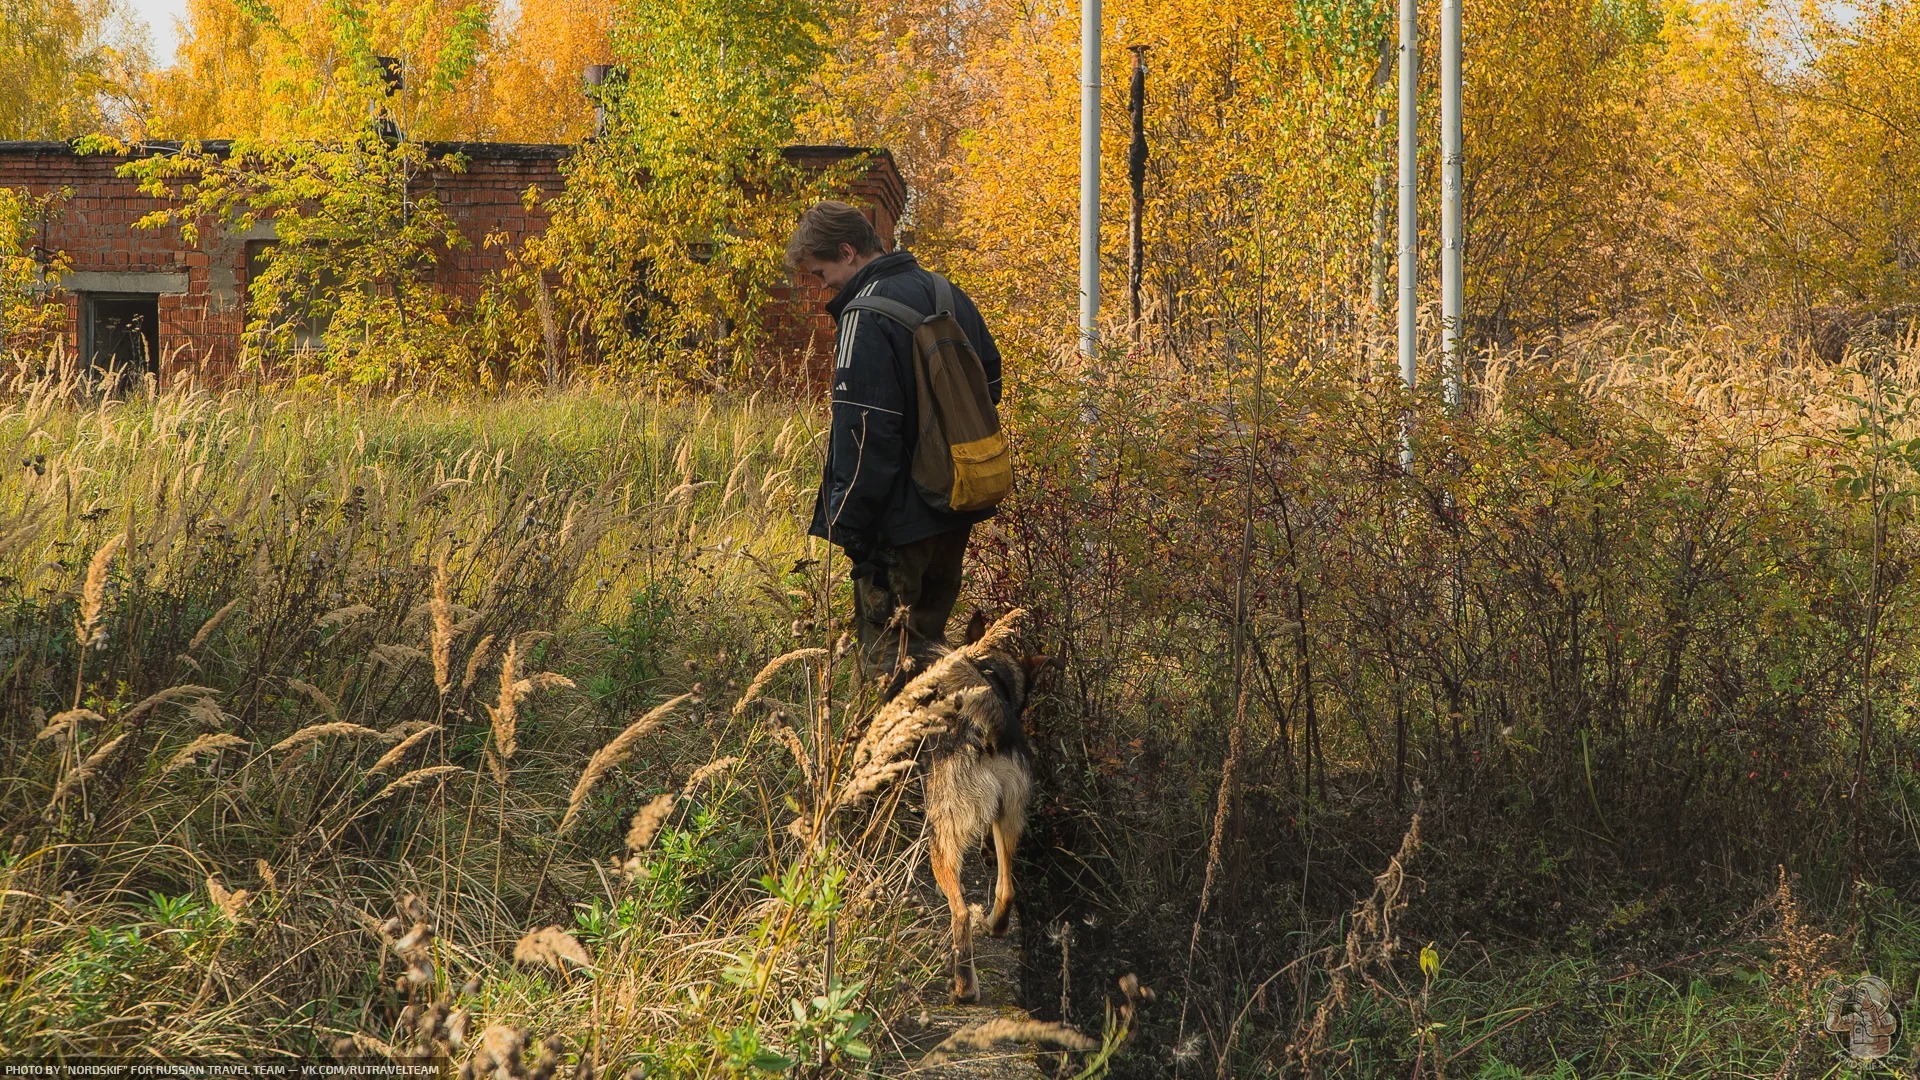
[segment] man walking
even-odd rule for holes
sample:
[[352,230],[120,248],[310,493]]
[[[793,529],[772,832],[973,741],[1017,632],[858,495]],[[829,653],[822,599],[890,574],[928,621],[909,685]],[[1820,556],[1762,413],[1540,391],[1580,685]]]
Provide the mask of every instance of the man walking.
[[[923,314],[934,311],[935,279],[906,250],[884,253],[882,240],[859,208],[827,200],[806,211],[786,250],[790,267],[820,276],[837,293],[826,307],[839,325],[831,394],[832,411],[827,458],[809,532],[842,547],[851,560],[859,661],[865,679],[892,672],[902,648],[918,641],[945,641],[945,628],[958,597],[964,556],[972,525],[993,515],[993,508],[958,513],[929,506],[909,474],[919,429],[912,331],[871,310],[845,310],[856,296],[895,300]],[[1001,356],[974,303],[955,286],[952,312],[982,363],[995,404],[1001,397]]]

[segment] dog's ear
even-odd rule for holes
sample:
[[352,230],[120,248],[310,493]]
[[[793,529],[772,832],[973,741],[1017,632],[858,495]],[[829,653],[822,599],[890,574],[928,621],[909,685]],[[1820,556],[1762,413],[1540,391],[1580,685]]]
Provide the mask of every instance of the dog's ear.
[[967,624],[963,644],[970,645],[980,640],[984,635],[988,626],[988,620],[983,610],[975,609]]
[[1026,676],[1029,686],[1033,685],[1041,674],[1050,670],[1057,671],[1063,667],[1059,657],[1045,654],[1024,656],[1019,662]]

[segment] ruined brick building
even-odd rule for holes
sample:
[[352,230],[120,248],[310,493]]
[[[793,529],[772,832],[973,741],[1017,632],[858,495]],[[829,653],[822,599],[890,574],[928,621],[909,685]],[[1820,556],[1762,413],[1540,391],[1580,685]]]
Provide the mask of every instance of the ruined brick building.
[[[59,253],[71,269],[57,279],[56,294],[66,305],[64,344],[87,363],[149,369],[165,384],[216,384],[235,370],[240,354],[250,272],[259,267],[261,250],[275,242],[270,223],[246,234],[205,230],[198,246],[188,246],[175,228],[141,229],[135,223],[163,204],[117,173],[126,157],[78,154],[65,143],[0,142],[0,185],[37,194],[68,193],[31,241],[46,254]],[[528,209],[521,198],[531,185],[552,194],[565,186],[560,164],[573,151],[570,146],[491,143],[430,143],[432,155],[459,153],[469,161],[464,172],[429,174],[423,178],[470,243],[443,255],[435,270],[435,287],[470,301],[506,262],[505,249],[481,242],[489,235],[504,235],[513,246],[545,227],[548,211],[540,204]],[[832,347],[833,324],[820,309],[828,292],[818,285],[779,288],[765,311],[771,333],[765,362],[791,381],[818,384]],[[783,150],[791,162],[820,170],[868,153],[867,167],[844,197],[867,208],[881,236],[890,238],[905,202],[905,187],[889,154],[836,146],[795,146]],[[207,151],[221,153],[222,144],[209,141]]]

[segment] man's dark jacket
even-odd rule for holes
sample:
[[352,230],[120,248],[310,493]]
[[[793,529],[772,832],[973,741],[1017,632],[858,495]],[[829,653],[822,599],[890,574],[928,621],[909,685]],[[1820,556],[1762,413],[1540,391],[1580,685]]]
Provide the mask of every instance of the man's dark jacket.
[[[899,251],[878,257],[855,274],[826,307],[840,325],[832,386],[832,417],[823,480],[816,501],[810,534],[842,546],[860,563],[870,555],[992,517],[992,508],[957,514],[929,507],[910,477],[910,465],[919,430],[911,330],[872,310],[844,311],[855,296],[878,296],[898,301],[921,313],[930,313],[934,305],[933,280],[909,252]],[[953,313],[981,359],[995,404],[1001,397],[1001,356],[974,303],[955,285]]]

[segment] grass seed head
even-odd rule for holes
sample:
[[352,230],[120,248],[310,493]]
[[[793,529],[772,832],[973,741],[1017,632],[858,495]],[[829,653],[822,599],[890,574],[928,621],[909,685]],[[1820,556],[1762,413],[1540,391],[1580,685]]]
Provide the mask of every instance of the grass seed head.
[[737,719],[742,715],[758,700],[765,687],[778,672],[790,664],[825,659],[828,649],[815,647],[794,650],[777,657],[764,666],[750,683],[735,705],[732,715]]
[[298,730],[269,748],[269,753],[277,753],[296,748],[307,743],[334,736],[370,737],[377,739],[383,738],[383,733],[356,723],[343,721],[333,721],[311,725]]
[[369,605],[358,603],[328,611],[315,622],[316,629],[325,630],[342,626],[367,615],[376,614],[376,609]]
[[332,698],[317,686],[298,679],[288,679],[288,686],[308,697],[329,716],[335,719],[339,718],[339,710]]
[[189,653],[198,651],[241,602],[236,597],[217,610],[199,629],[189,643],[188,649]]
[[70,737],[78,734],[78,723],[83,720],[104,723],[105,718],[91,709],[79,708],[64,711],[52,717],[38,735],[39,739]]
[[425,658],[427,654],[419,649],[400,644],[379,644],[370,650],[368,656],[374,663],[399,670],[403,670],[413,663]]
[[524,1080],[522,1069],[522,1052],[525,1041],[525,1032],[517,1026],[492,1024],[482,1031],[473,1057],[462,1070],[463,1076],[470,1076],[472,1080]]
[[563,833],[572,822],[594,785],[609,771],[625,759],[637,741],[658,726],[668,714],[681,705],[694,699],[695,695],[688,693],[676,697],[654,708],[621,732],[595,753],[574,789],[559,828]]
[[591,957],[581,943],[569,933],[552,925],[529,932],[521,938],[514,948],[514,961],[546,967],[566,973],[572,968],[587,969],[592,967]]
[[464,767],[455,765],[441,765],[428,767],[408,772],[389,784],[373,797],[375,802],[402,791],[414,789],[467,771]]
[[[627,849],[636,855],[650,845],[675,805],[676,796],[670,792],[656,797],[634,815],[625,842]],[[629,877],[633,868],[629,866]]]
[[944,1064],[961,1055],[995,1050],[1006,1044],[1021,1042],[1067,1050],[1086,1051],[1097,1049],[1099,1045],[1097,1041],[1072,1028],[1060,1023],[1001,1017],[969,1025],[955,1032],[921,1059],[918,1067],[926,1068]]
[[163,777],[188,766],[202,753],[247,746],[247,740],[229,733],[217,733],[197,737],[171,757],[159,775]]
[[102,642],[102,621],[108,568],[114,555],[125,542],[126,536],[123,532],[107,540],[92,557],[83,585],[81,604],[77,624],[77,631],[82,647],[90,647]]
[[214,688],[189,684],[183,684],[163,689],[145,698],[117,717],[120,721],[131,722],[139,720],[165,704],[185,698],[203,699],[212,697],[218,693]]
[[206,881],[209,897],[214,904],[230,922],[238,923],[243,916],[244,906],[251,895],[247,889],[229,890],[214,876],[209,876]]
[[715,776],[737,765],[742,759],[737,756],[726,756],[710,762],[696,770],[689,776],[680,793],[681,798],[689,798]]
[[95,750],[82,762],[62,778],[49,800],[49,809],[57,805],[74,789],[93,777],[132,738],[132,732],[127,732],[120,735]]
[[496,751],[502,760],[510,759],[517,748],[517,709],[520,656],[518,639],[509,640],[501,665],[498,699],[491,711],[492,728]]
[[431,654],[434,667],[436,687],[443,696],[452,688],[452,646],[454,635],[454,620],[452,606],[448,598],[446,560],[443,554],[437,562],[431,602],[432,627],[431,638]]
[[462,689],[469,689],[477,679],[478,673],[485,663],[496,638],[492,633],[481,638],[469,656],[461,684]]
[[414,924],[407,933],[394,942],[394,950],[404,955],[424,947],[433,938],[433,930],[428,924],[422,922]]
[[437,732],[443,730],[441,726],[430,724],[413,732],[382,755],[368,770],[369,775],[382,772],[395,765],[404,758],[407,753]]

